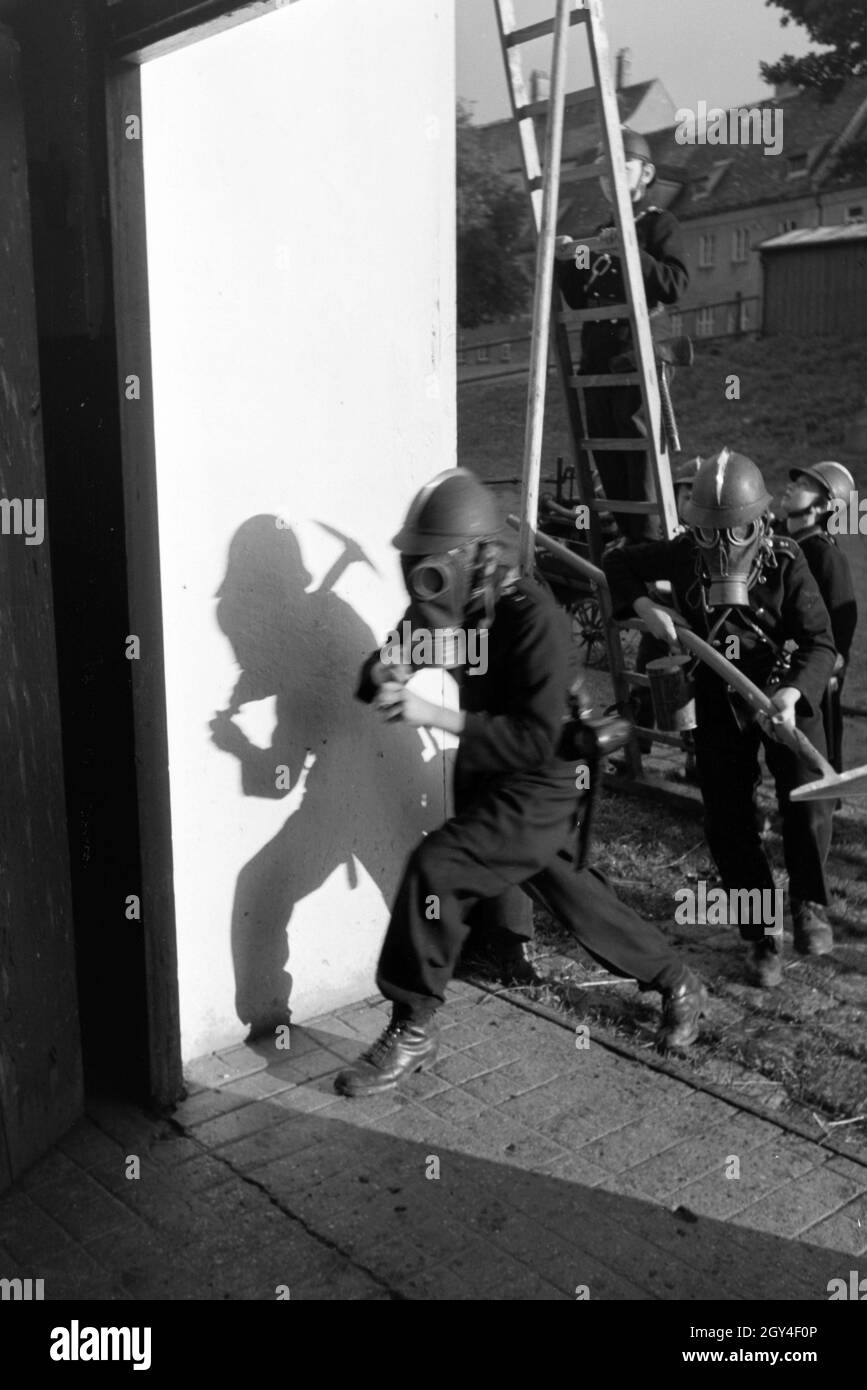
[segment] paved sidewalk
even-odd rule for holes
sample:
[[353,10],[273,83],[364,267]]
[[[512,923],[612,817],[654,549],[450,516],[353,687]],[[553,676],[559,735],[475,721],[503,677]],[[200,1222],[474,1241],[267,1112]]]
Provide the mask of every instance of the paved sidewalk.
[[601,1046],[509,1002],[458,982],[443,1013],[442,1054],[434,1072],[414,1077],[403,1092],[355,1102],[334,1095],[333,1074],[382,1028],[388,1012],[379,997],[292,1029],[290,1051],[263,1044],[236,1047],[192,1065],[190,1095],[166,1121],[129,1109],[100,1105],[0,1200],[0,1277],[44,1278],[46,1299],[457,1299],[828,1300],[827,1281],[867,1269],[867,1168]]

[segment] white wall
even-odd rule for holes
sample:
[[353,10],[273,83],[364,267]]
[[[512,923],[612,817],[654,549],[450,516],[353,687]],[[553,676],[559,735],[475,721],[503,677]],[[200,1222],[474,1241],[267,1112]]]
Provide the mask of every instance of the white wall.
[[[422,831],[443,816],[443,758],[414,730],[382,729],[375,714],[351,698],[358,663],[403,611],[397,558],[389,542],[416,487],[455,460],[454,317],[453,6],[439,0],[301,0],[295,4],[144,66],[143,126],[182,1045],[185,1059],[243,1039],[248,1024],[280,1021],[290,988],[294,1020],[372,992],[375,961],[401,862]],[[316,593],[344,546],[321,522],[352,538],[372,564],[356,561]],[[237,717],[221,717],[216,747],[208,722],[227,707],[240,675]],[[289,767],[292,791],[275,791],[277,767]]]

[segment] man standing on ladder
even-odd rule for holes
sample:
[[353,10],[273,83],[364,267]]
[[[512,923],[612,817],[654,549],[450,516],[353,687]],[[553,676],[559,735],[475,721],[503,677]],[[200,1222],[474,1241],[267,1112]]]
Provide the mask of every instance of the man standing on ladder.
[[[629,189],[635,211],[636,230],[648,310],[676,304],[689,282],[678,221],[670,212],[643,202],[657,172],[645,137],[623,126],[622,133]],[[617,358],[629,357],[633,349],[630,327],[626,318],[585,322],[582,333],[580,373],[613,375],[613,386],[586,392],[587,437],[638,438],[644,432],[634,419],[642,405],[640,386],[616,385]],[[604,250],[594,257],[589,267],[579,264],[581,249],[570,237],[560,236],[556,243],[556,280],[568,306],[573,309],[596,308],[606,303],[623,304],[625,295],[619,256]],[[630,451],[608,451],[594,458],[607,497],[624,501],[654,501],[654,489],[649,457]],[[657,516],[612,511],[626,542],[640,542],[661,537]],[[613,247],[618,243],[613,221],[598,231],[597,238],[609,236]],[[599,182],[607,202],[613,202],[609,177],[603,174]]]

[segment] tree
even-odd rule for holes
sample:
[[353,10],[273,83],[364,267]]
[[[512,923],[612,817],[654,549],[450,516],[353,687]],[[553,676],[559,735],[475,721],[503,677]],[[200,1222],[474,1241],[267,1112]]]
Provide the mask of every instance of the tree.
[[457,112],[457,286],[458,322],[461,328],[471,328],[519,313],[526,307],[529,283],[517,253],[526,225],[525,197],[508,182],[485,147],[479,128],[473,125],[471,111],[458,101]]
[[790,82],[799,86],[817,89],[832,98],[848,77],[867,75],[867,6],[863,0],[766,0],[766,6],[775,6],[785,12],[781,22],[783,28],[794,23],[804,28],[814,42],[827,48],[825,52],[811,53],[802,58],[785,55],[774,64],[761,63],[761,76],[771,84]]

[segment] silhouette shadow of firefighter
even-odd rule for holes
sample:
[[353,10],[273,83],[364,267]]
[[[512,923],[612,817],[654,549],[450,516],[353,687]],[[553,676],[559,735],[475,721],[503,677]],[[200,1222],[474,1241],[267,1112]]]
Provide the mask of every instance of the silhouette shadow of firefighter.
[[[407,728],[398,739],[373,737],[365,709],[352,697],[357,669],[375,642],[371,629],[332,588],[348,565],[366,558],[356,543],[344,537],[344,552],[313,592],[296,535],[277,516],[260,514],[243,522],[230,543],[225,579],[218,592],[217,623],[231,645],[241,671],[228,704],[209,723],[214,744],[240,761],[242,795],[293,802],[286,824],[245,864],[238,877],[231,917],[231,945],[235,977],[237,1014],[254,1038],[288,1021],[292,979],[286,967],[289,960],[288,928],[297,903],[320,887],[339,866],[345,865],[349,887],[358,886],[356,860],[364,866],[386,900],[391,896],[402,855],[439,816],[443,782],[441,763],[417,731]],[[277,714],[269,747],[259,747],[248,738],[235,718],[244,706],[275,697]]]

